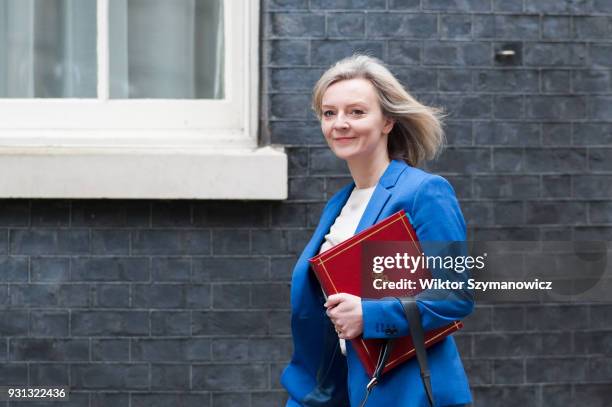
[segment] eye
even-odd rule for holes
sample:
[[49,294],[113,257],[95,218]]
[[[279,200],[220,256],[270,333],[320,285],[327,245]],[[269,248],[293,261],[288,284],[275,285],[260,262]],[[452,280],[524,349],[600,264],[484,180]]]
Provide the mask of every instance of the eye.
[[[334,111],[328,110],[324,112],[323,111],[323,116],[325,117],[329,117],[331,116],[329,115],[334,113],[332,112]],[[331,113],[329,114],[327,113]]]
[[354,109],[353,112],[354,113],[357,115],[361,115],[365,113],[362,110],[358,109]]

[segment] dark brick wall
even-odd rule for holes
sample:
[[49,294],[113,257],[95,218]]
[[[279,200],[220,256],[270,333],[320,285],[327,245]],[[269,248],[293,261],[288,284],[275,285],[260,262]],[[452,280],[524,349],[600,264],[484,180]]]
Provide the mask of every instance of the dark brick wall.
[[[495,0],[265,0],[262,18],[262,139],[287,146],[289,156],[290,198],[283,202],[64,200],[0,200],[0,384],[71,386],[71,401],[60,406],[279,406],[287,397],[277,380],[292,351],[289,324],[289,282],[294,261],[314,229],[325,201],[349,179],[347,169],[326,148],[317,123],[308,106],[312,85],[330,63],[357,50],[382,58],[413,94],[422,101],[447,108],[449,149],[428,168],[449,178],[458,193],[472,237],[483,239],[609,239],[612,234],[612,83],[612,3],[607,0],[533,0],[517,1]],[[612,398],[612,305],[579,304],[572,306],[548,305],[480,306],[456,337],[479,406],[539,406],[568,405],[603,406]],[[506,43],[517,50],[517,66],[495,60],[493,53]]]

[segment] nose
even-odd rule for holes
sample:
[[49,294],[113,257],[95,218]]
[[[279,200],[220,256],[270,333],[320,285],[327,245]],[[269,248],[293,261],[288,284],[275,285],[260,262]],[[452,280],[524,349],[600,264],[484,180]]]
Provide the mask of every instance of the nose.
[[338,113],[335,120],[334,119],[333,127],[336,129],[347,129],[348,127],[348,123],[344,114],[340,113]]

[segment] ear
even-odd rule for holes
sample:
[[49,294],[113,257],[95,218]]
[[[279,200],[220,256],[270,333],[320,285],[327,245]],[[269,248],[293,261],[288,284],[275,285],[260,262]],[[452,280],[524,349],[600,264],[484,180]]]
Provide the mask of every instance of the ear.
[[385,123],[383,129],[383,133],[385,134],[389,134],[393,128],[393,127],[395,124],[395,120],[391,118],[387,117],[385,117]]

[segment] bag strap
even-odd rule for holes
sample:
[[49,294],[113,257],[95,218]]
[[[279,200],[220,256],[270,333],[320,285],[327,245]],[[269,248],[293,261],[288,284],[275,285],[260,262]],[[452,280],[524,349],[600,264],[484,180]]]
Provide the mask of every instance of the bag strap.
[[[409,323],[410,332],[415,350],[417,361],[419,365],[420,373],[430,406],[435,407],[434,402],[427,357],[424,339],[424,332],[422,327],[420,313],[416,301],[413,297],[394,297],[401,302],[406,317]],[[366,387],[366,394],[359,407],[364,407],[369,395],[380,379],[381,374],[391,353],[393,347],[394,339],[387,339],[384,344],[378,359],[372,378]]]

